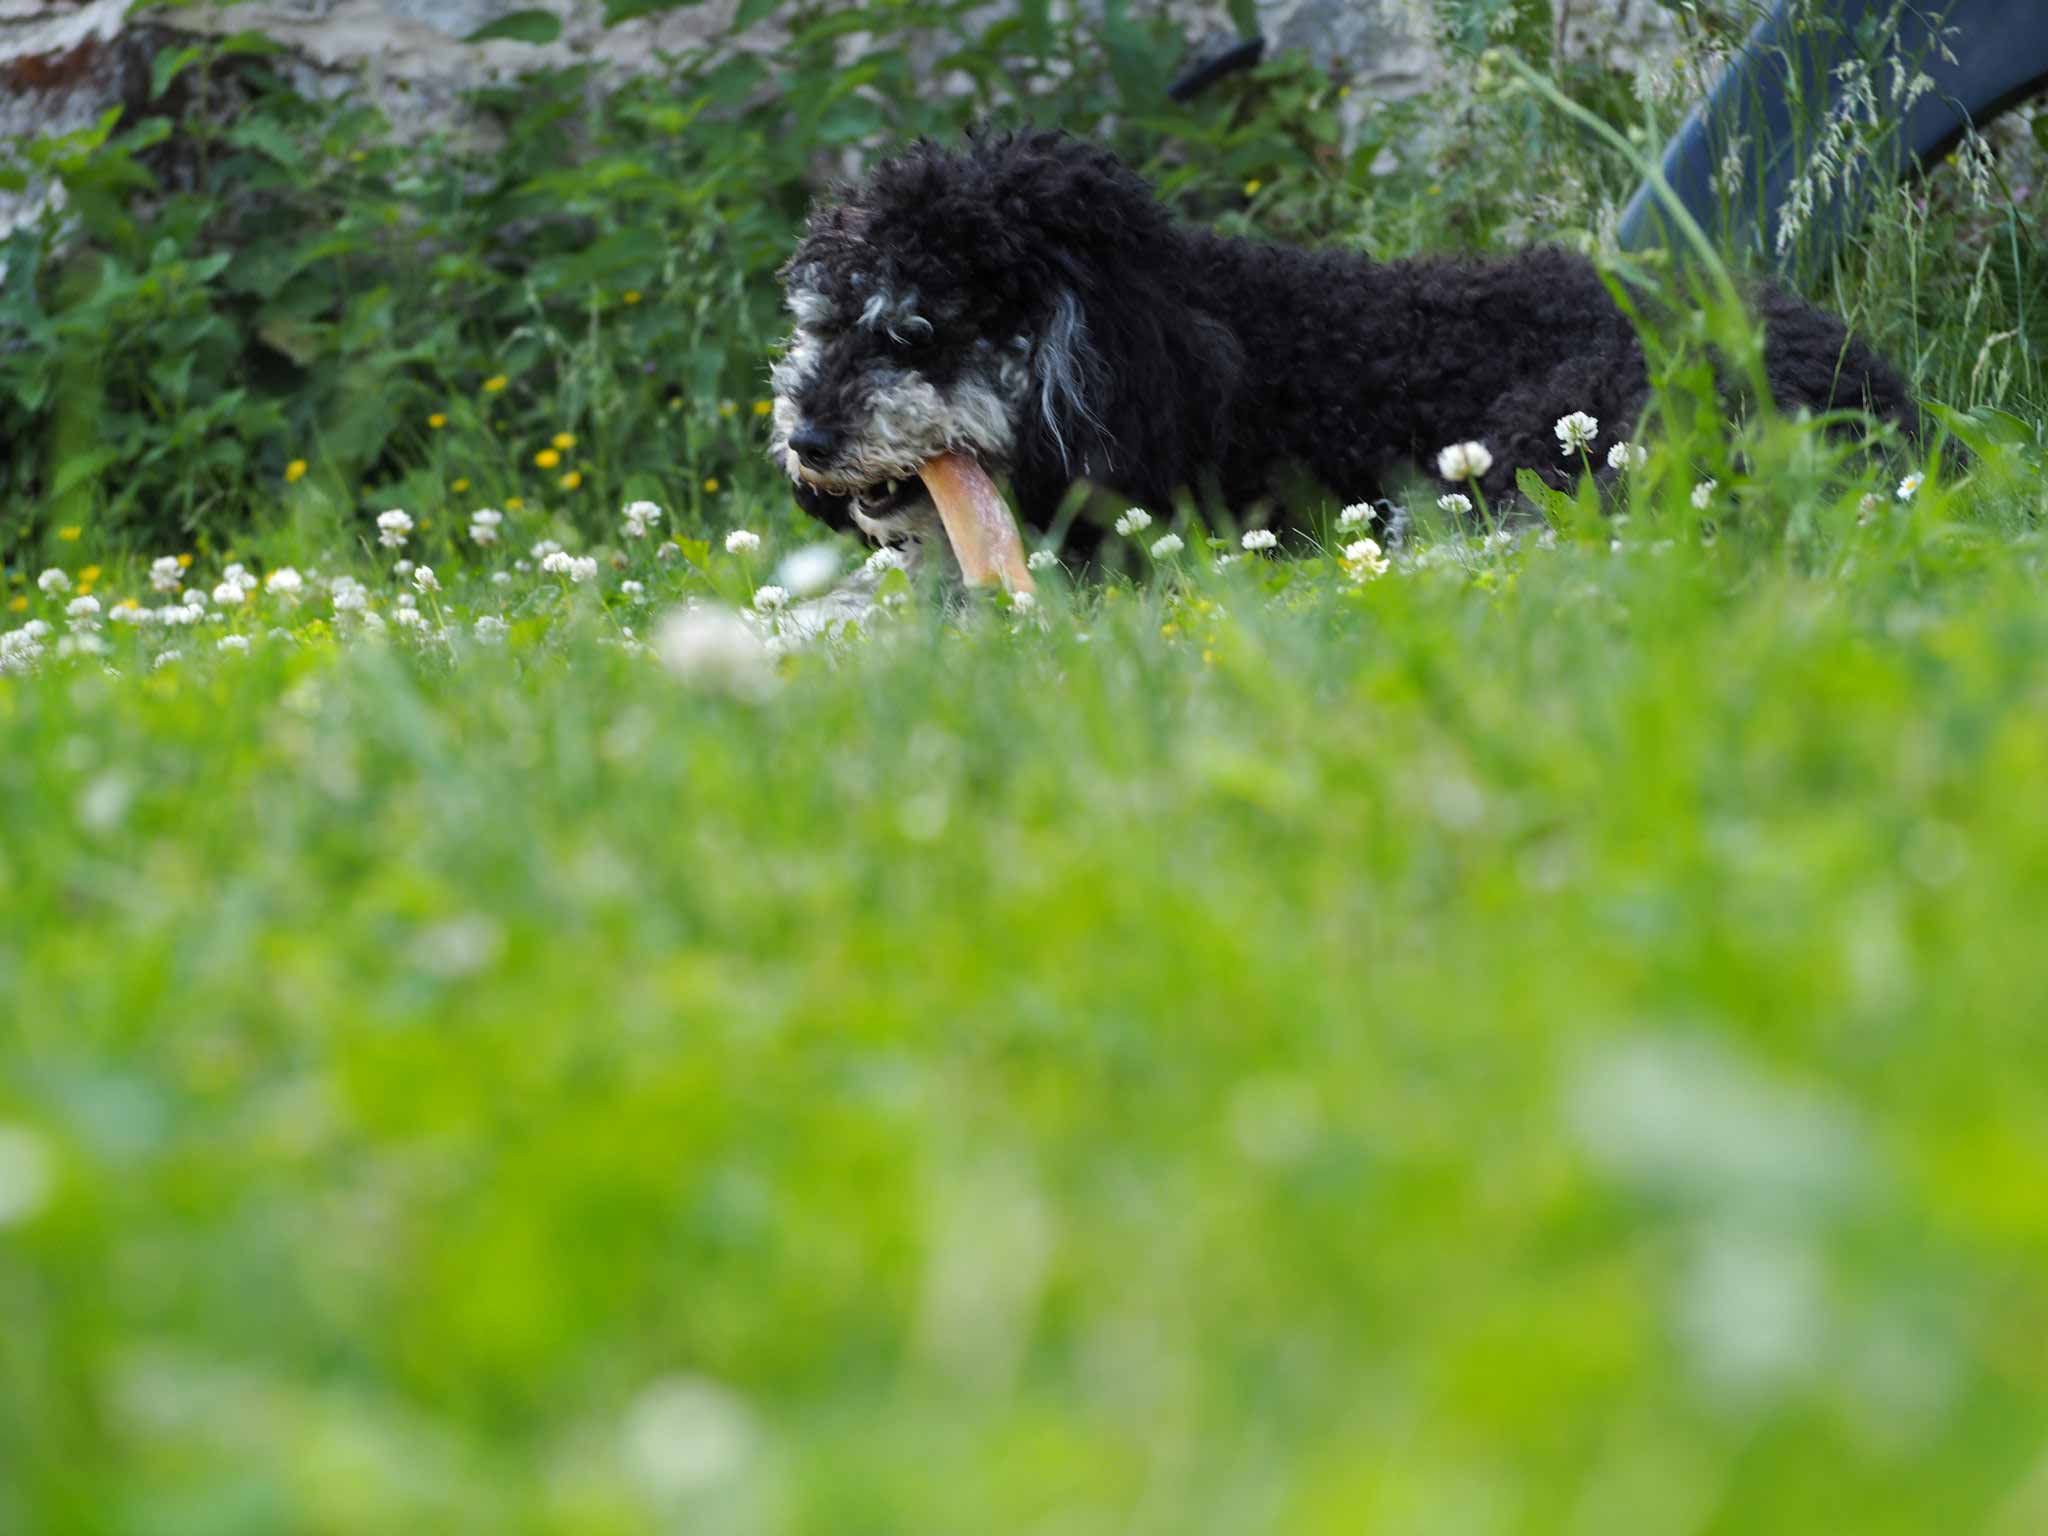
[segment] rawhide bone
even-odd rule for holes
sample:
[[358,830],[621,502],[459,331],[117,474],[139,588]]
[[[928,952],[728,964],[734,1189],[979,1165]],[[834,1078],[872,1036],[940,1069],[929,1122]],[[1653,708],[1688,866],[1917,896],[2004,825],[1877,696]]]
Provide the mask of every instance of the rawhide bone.
[[1036,592],[1013,516],[990,476],[971,455],[949,452],[933,457],[918,472],[939,513],[967,586],[986,586],[998,581],[1009,591]]

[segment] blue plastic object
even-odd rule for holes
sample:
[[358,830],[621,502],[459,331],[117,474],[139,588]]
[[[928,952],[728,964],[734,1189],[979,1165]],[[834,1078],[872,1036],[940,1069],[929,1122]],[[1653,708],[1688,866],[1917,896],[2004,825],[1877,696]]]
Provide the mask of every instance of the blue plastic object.
[[[1906,0],[1784,0],[1749,36],[1720,84],[1691,113],[1664,151],[1662,173],[1685,208],[1722,250],[1747,247],[1780,268],[1812,270],[1868,212],[1887,182],[1940,159],[1963,133],[2048,85],[2048,0]],[[1813,159],[1831,117],[1853,103],[1841,66],[1857,59],[1870,61],[1868,78],[1881,123],[1889,113],[1898,131],[1845,171],[1826,172]],[[1646,182],[1624,211],[1618,233],[1623,249],[1684,248],[1652,186]],[[1738,190],[1730,197],[1716,183],[1716,173],[1731,159],[1743,166]],[[1898,113],[1899,85],[1923,73],[1933,83]]]

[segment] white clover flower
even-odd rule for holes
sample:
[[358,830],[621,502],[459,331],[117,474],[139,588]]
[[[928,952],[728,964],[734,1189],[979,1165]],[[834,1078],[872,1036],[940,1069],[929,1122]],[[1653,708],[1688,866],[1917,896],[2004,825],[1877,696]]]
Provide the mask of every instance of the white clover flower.
[[181,601],[189,605],[204,607],[208,599],[204,590],[199,588],[185,588],[180,595]]
[[72,600],[66,607],[66,614],[75,624],[84,627],[90,627],[102,611],[99,599],[90,595],[84,595]]
[[469,534],[474,543],[487,546],[497,542],[504,515],[496,509],[482,508],[473,512],[470,517]]
[[69,590],[71,583],[67,573],[58,568],[51,568],[43,571],[37,578],[37,585],[40,591],[47,595],[52,595]]
[[1560,442],[1562,456],[1569,457],[1590,447],[1598,432],[1599,420],[1584,412],[1572,412],[1559,419],[1554,426],[1554,433]]
[[248,589],[235,582],[225,580],[215,586],[212,592],[212,598],[215,604],[226,607],[239,605],[247,601]]
[[572,582],[580,584],[594,580],[598,573],[598,561],[593,557],[577,557],[570,560],[568,566],[568,573]]
[[725,549],[730,553],[744,555],[755,553],[760,549],[762,541],[759,535],[746,529],[735,529],[728,533],[724,542]]
[[1018,589],[1008,593],[1010,606],[1014,611],[1029,612],[1036,608],[1036,598],[1034,593],[1028,590]]
[[510,628],[504,619],[495,616],[485,615],[477,618],[472,625],[473,634],[478,641],[487,644],[493,644],[502,640]]
[[511,573],[501,570],[491,573],[490,580],[492,584],[500,587],[509,585],[512,579]]
[[699,606],[672,611],[663,618],[653,633],[652,650],[665,669],[691,686],[758,698],[773,688],[776,680],[772,659],[760,635],[739,614],[729,609]]
[[1214,568],[1219,574],[1244,558],[1242,554],[1234,552],[1218,555],[1214,562]]
[[638,538],[647,536],[655,522],[660,520],[663,511],[658,504],[643,499],[628,504],[623,510],[624,530],[628,536]]
[[787,606],[791,596],[787,590],[778,585],[764,585],[757,590],[753,597],[753,605],[756,610],[765,613],[777,611]]
[[411,592],[403,592],[396,595],[396,605],[402,608],[417,608],[417,599]]
[[351,581],[344,585],[341,581],[336,581],[331,592],[333,606],[337,613],[349,612],[360,613],[368,608],[368,591],[359,584]]
[[1895,494],[1898,501],[1903,502],[1911,500],[1917,493],[1924,483],[1925,475],[1919,472],[1913,472],[1904,477],[1898,486]]
[[287,566],[270,572],[265,579],[264,586],[267,592],[285,598],[295,598],[302,592],[304,584],[303,579],[297,570]]
[[1244,533],[1241,539],[1242,548],[1246,551],[1257,552],[1275,549],[1278,544],[1278,536],[1270,529],[1256,529]]
[[1150,514],[1142,508],[1131,507],[1115,521],[1114,528],[1119,535],[1131,536],[1150,526],[1153,520]]
[[1339,530],[1347,531],[1367,526],[1374,518],[1375,510],[1369,503],[1356,503],[1344,507],[1337,516],[1336,525]]
[[875,550],[864,562],[864,571],[878,575],[894,570],[908,570],[909,559],[900,549],[893,546],[885,546]]
[[539,545],[535,547],[540,559],[540,568],[544,573],[558,575],[569,574],[573,563],[572,558],[558,546],[542,552]]
[[1180,536],[1169,532],[1151,544],[1151,554],[1155,559],[1162,558],[1178,553],[1186,547]]
[[225,653],[246,655],[250,649],[250,641],[246,636],[233,634],[220,637],[216,643],[216,650]]
[[1639,470],[1647,463],[1648,451],[1646,447],[1625,442],[1618,442],[1611,446],[1606,457],[1606,463],[1609,468],[1617,470]]
[[1454,492],[1442,495],[1437,498],[1436,504],[1440,510],[1453,515],[1461,516],[1471,511],[1473,506],[1471,499],[1463,494]]
[[1696,485],[1691,493],[1691,505],[1698,510],[1706,510],[1711,502],[1718,483],[1715,479],[1710,478],[1702,481]]
[[52,626],[44,620],[36,619],[27,622],[17,633],[25,637],[28,642],[38,643],[50,636],[52,632]]
[[1364,538],[1346,546],[1342,553],[1343,562],[1354,579],[1361,581],[1372,579],[1385,573],[1391,566],[1381,546],[1372,538]]
[[233,562],[223,572],[222,581],[253,591],[259,584],[256,577],[239,562]]
[[1032,552],[1027,558],[1027,569],[1041,571],[1055,567],[1058,563],[1058,558],[1055,552],[1049,549],[1040,549]]
[[176,592],[182,584],[182,567],[175,556],[164,556],[152,561],[149,572],[149,579],[153,589],[160,592]]
[[679,557],[681,553],[680,546],[672,541],[665,541],[656,548],[656,557],[658,561],[665,563],[670,562]]
[[423,629],[427,620],[416,608],[399,608],[393,614],[393,619],[403,627],[413,629]]
[[103,655],[107,653],[107,645],[92,628],[85,628],[74,634],[65,636],[59,640],[57,650],[60,657],[75,655]]
[[1440,478],[1453,481],[1466,481],[1484,476],[1492,466],[1493,460],[1491,453],[1481,442],[1467,441],[1448,446],[1441,450],[1437,461]]
[[796,550],[782,561],[775,574],[776,582],[800,597],[814,596],[828,588],[839,573],[840,559],[837,547],[828,543],[814,543]]
[[177,625],[189,626],[199,623],[205,616],[205,609],[198,604],[186,605],[181,604],[168,607],[164,610],[165,622]]
[[157,654],[152,663],[152,669],[158,669],[182,659],[183,653],[180,649],[173,647],[164,650]]
[[409,580],[415,569],[415,563],[408,559],[401,559],[395,563],[392,569],[392,573],[395,578],[401,580]]
[[542,569],[549,569],[545,564],[547,557],[563,550],[563,546],[557,541],[550,539],[543,539],[532,546],[531,555],[535,560],[543,562]]
[[42,634],[32,633],[34,625],[0,634],[0,674],[29,672],[43,654],[42,637],[48,632],[46,625]]
[[422,593],[440,592],[442,586],[431,566],[421,565],[415,569],[412,578],[414,586]]
[[379,542],[383,547],[396,548],[403,547],[415,525],[409,514],[400,509],[389,509],[377,515],[376,524],[379,530]]
[[513,570],[520,574],[530,574],[534,568],[530,561],[523,559],[514,559]]
[[636,600],[644,595],[645,589],[643,583],[637,580],[627,579],[620,582],[620,591],[622,595]]
[[366,634],[380,634],[386,629],[386,622],[382,616],[374,610],[366,609],[360,616],[363,629]]

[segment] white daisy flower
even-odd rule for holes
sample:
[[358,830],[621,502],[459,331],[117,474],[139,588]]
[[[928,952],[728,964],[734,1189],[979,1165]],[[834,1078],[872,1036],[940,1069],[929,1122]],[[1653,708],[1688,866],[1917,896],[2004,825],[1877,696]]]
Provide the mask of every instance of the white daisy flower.
[[1471,511],[1473,506],[1471,499],[1463,494],[1454,492],[1442,495],[1437,498],[1436,504],[1440,510],[1450,514],[1460,516]]
[[177,592],[182,584],[182,567],[175,556],[165,556],[153,560],[149,572],[149,579],[153,589],[160,592]]
[[1447,446],[1439,452],[1437,463],[1441,478],[1453,481],[1471,480],[1484,476],[1494,463],[1491,453],[1481,442],[1467,441]]
[[728,533],[724,542],[726,550],[730,553],[741,555],[747,555],[757,552],[763,542],[758,534],[745,529],[735,529]]
[[414,527],[414,523],[409,514],[400,509],[391,509],[377,514],[376,523],[379,530],[379,542],[383,547],[396,548],[403,547]]
[[1162,558],[1178,553],[1185,548],[1184,540],[1176,534],[1168,533],[1151,544],[1151,554],[1155,559]]
[[50,595],[69,590],[71,583],[67,573],[57,567],[44,570],[38,577],[36,584],[41,592]]
[[1572,412],[1560,418],[1554,425],[1554,433],[1560,442],[1562,456],[1569,457],[1590,447],[1598,432],[1599,423],[1596,418],[1584,412]]
[[789,592],[782,587],[774,585],[764,585],[756,591],[753,597],[753,605],[758,612],[773,612],[786,607],[789,601]]
[[1918,471],[1907,475],[1899,484],[1895,494],[1897,500],[1904,502],[1912,499],[1924,483],[1925,476]]
[[1609,468],[1617,470],[1639,470],[1647,463],[1648,451],[1646,447],[1625,442],[1618,442],[1610,447],[1606,457],[1606,463]]
[[1718,483],[1715,479],[1709,478],[1698,483],[1691,493],[1691,503],[1696,510],[1706,510],[1711,502]]
[[1241,539],[1242,548],[1246,551],[1257,552],[1275,549],[1279,542],[1276,533],[1267,529],[1256,529],[1244,533]]
[[1149,527],[1153,520],[1150,514],[1142,508],[1133,507],[1128,509],[1115,521],[1114,528],[1119,535],[1131,536]]

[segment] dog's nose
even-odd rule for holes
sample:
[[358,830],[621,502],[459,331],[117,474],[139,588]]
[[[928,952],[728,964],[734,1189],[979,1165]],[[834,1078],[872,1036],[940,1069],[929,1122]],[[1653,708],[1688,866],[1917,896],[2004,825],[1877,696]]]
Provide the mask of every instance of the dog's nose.
[[789,436],[789,446],[806,462],[815,467],[821,467],[830,460],[839,444],[839,438],[836,432],[815,422],[806,422]]

